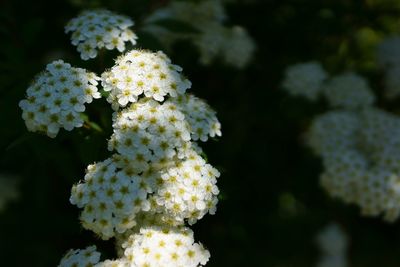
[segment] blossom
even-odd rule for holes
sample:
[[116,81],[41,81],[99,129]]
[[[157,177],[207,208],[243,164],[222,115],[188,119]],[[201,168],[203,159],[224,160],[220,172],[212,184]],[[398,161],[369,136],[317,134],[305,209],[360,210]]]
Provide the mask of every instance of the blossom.
[[[200,53],[199,62],[205,65],[208,65],[217,58],[222,59],[226,64],[239,68],[244,68],[251,60],[255,49],[255,45],[254,41],[243,27],[237,25],[232,27],[224,26],[227,16],[221,1],[210,0],[196,2],[182,1],[173,1],[165,7],[157,10],[146,19],[143,30],[153,34],[157,38],[169,48],[173,43],[179,40],[187,40],[193,43],[197,48]],[[190,26],[195,30],[192,32],[175,33],[161,26],[158,22],[166,19],[172,19],[177,20]]]
[[114,236],[117,232],[121,233],[132,227],[136,224],[135,217],[140,211],[149,209],[149,204],[146,198],[148,193],[146,183],[141,176],[138,176],[132,167],[114,157],[88,166],[84,181],[73,186],[70,200],[72,204],[76,205],[83,210],[80,217],[82,224],[85,228],[93,231],[104,239],[108,239]]
[[71,39],[72,44],[75,45],[83,60],[87,60],[96,57],[98,53],[98,49],[105,48],[109,50],[117,49],[120,53],[125,50],[125,43],[128,42],[135,46],[137,37],[129,28],[130,26],[134,25],[133,21],[129,18],[121,15],[116,14],[107,10],[99,9],[97,10],[88,10],[83,12],[77,17],[69,21],[65,28],[66,33],[72,32]]
[[338,151],[348,150],[351,147],[355,146],[357,138],[356,134],[360,126],[359,118],[356,113],[349,111],[332,111],[316,117],[312,122],[307,134],[307,141],[309,145],[315,152],[315,153],[324,157],[328,157]]
[[96,246],[90,246],[84,249],[70,250],[65,254],[60,263],[57,267],[84,267],[93,266],[100,261],[100,253],[96,251]]
[[109,91],[110,93],[107,99],[115,110],[120,107],[124,107],[129,103],[133,103],[138,101],[139,96],[143,95],[146,97],[150,97],[157,101],[162,102],[167,95],[174,97],[185,93],[186,90],[191,87],[191,83],[180,73],[182,70],[179,66],[172,64],[169,58],[161,51],[154,53],[146,51],[137,50],[133,50],[128,53],[120,57],[116,61],[116,65],[108,71],[102,74],[102,82],[105,91]]
[[208,141],[208,136],[213,137],[222,135],[221,130],[221,125],[216,116],[216,113],[205,101],[190,94],[186,94],[170,100],[171,102],[176,103],[177,108],[185,115],[185,118],[188,122],[191,130],[191,136],[193,140]]
[[[186,222],[193,224],[207,213],[215,214],[219,190],[216,184],[220,173],[202,158],[202,150],[194,140],[207,141],[209,137],[221,136],[221,126],[213,109],[204,101],[192,95],[184,95],[192,83],[182,75],[182,68],[176,65],[161,51],[155,53],[143,50],[133,50],[118,58],[115,65],[99,77],[92,73],[59,60],[47,65],[46,70],[39,75],[27,91],[27,98],[19,102],[28,130],[44,132],[51,137],[55,137],[61,127],[69,131],[84,124],[86,104],[101,96],[97,88],[99,79],[113,110],[112,123],[113,132],[108,142],[108,149],[113,153],[108,159],[88,165],[84,179],[72,186],[70,202],[81,210],[80,220],[83,227],[94,232],[102,240],[116,238],[118,258],[100,261],[100,254],[93,245],[83,249],[69,250],[60,262],[59,267],[177,267],[200,267],[206,264],[211,254],[202,245],[194,241],[193,232],[185,226]],[[128,28],[134,24],[130,19],[105,10],[93,10],[84,12],[69,22],[64,31],[72,33],[71,39],[84,60],[96,57],[99,48],[125,50],[126,41],[135,44],[136,35]],[[233,28],[231,33],[235,43],[228,57],[231,62],[241,65],[247,60],[246,55],[238,55],[241,46],[251,47],[243,38],[249,38],[242,28]],[[206,16],[218,21],[224,19],[224,11],[212,1],[201,4],[202,9],[186,15],[204,17],[203,12],[212,12]],[[9,197],[5,192],[0,200],[0,209],[4,197]]]
[[291,66],[286,69],[285,73],[285,77],[283,83],[283,88],[290,94],[294,96],[301,96],[313,101],[316,100],[322,91],[322,86],[328,75],[319,63],[312,61],[313,62],[299,63]]
[[46,70],[38,75],[32,84],[27,90],[27,96],[25,100],[20,101],[19,105],[23,112],[22,116],[29,131],[37,131],[46,133],[50,137],[54,138],[62,127],[70,132],[73,128],[83,126],[83,120],[80,115],[85,111],[85,103],[91,103],[94,98],[101,98],[100,94],[97,89],[97,86],[99,78],[93,73],[89,72],[84,69],[71,67],[71,65],[60,60],[47,64]]
[[223,54],[224,61],[229,65],[235,66],[240,69],[244,68],[251,60],[253,55],[256,48],[255,42],[251,37],[246,29],[240,26],[236,25],[229,29],[227,33],[227,39],[224,43]]
[[361,209],[361,213],[366,216],[376,216],[383,214],[385,220],[391,222],[398,218],[400,213],[400,118],[394,115],[376,108],[366,108],[359,111],[332,111],[316,118],[311,127],[308,136],[308,142],[317,154],[321,155],[323,159],[324,170],[321,176],[321,185],[331,196],[339,198],[346,202],[358,205]]
[[182,158],[185,151],[190,145],[190,128],[186,121],[183,113],[179,111],[177,107],[174,103],[167,101],[162,104],[148,98],[142,98],[139,102],[131,104],[129,107],[113,114],[113,134],[109,141],[109,150],[115,150],[121,155],[130,159],[136,168],[143,171],[149,169],[149,164],[159,163],[161,164],[167,160],[171,160],[176,156]]
[[155,191],[150,201],[154,206],[151,210],[155,211],[162,214],[162,220],[169,222],[171,220],[182,223],[186,219],[188,219],[189,224],[193,224],[204,216],[208,212],[214,214],[216,210],[216,205],[218,201],[217,196],[219,192],[216,182],[216,178],[221,174],[194,151],[192,151],[185,160],[181,161],[174,167],[169,168],[165,171],[161,171],[161,183]]
[[324,95],[332,107],[340,107],[352,109],[359,108],[372,105],[375,100],[375,97],[366,80],[362,77],[353,73],[346,73],[341,75],[333,77],[324,85],[323,92]]
[[184,227],[162,226],[143,226],[139,232],[130,236],[126,242],[122,245],[125,250],[124,252],[124,256],[129,262],[130,266],[169,267],[183,266],[188,267],[195,267],[204,266],[207,262],[211,254],[200,244],[194,242],[193,232],[188,228]]

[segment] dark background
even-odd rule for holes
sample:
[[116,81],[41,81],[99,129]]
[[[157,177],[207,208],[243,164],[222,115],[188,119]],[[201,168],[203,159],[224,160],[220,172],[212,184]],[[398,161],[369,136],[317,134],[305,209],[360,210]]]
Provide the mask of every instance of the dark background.
[[[395,112],[398,102],[388,102],[381,99],[382,78],[374,62],[374,48],[381,38],[400,31],[400,1],[392,0],[369,1],[327,0],[255,0],[248,3],[238,1],[227,4],[228,20],[226,25],[244,25],[256,41],[257,49],[253,62],[244,70],[236,70],[217,61],[210,66],[198,65],[198,54],[190,43],[177,43],[169,55],[175,64],[181,65],[193,84],[191,92],[207,100],[217,112],[223,128],[223,137],[203,145],[211,163],[223,173],[218,182],[221,192],[217,215],[205,217],[193,227],[197,241],[202,242],[210,251],[212,256],[207,266],[313,267],[320,255],[314,241],[316,233],[332,220],[338,222],[350,237],[349,257],[350,267],[400,266],[400,224],[386,224],[379,218],[362,218],[357,208],[329,198],[319,186],[318,179],[322,162],[303,145],[302,134],[314,117],[328,109],[324,102],[312,103],[300,98],[290,97],[279,87],[287,65],[303,61],[318,60],[333,74],[348,70],[354,70],[367,76],[379,99],[379,106]],[[69,203],[70,187],[83,177],[85,167],[89,164],[107,158],[106,140],[111,134],[111,110],[103,98],[88,108],[89,118],[101,128],[92,127],[77,129],[72,132],[61,131],[55,139],[26,131],[18,104],[34,75],[42,70],[53,59],[61,58],[75,66],[84,67],[99,73],[113,65],[112,59],[119,53],[107,51],[105,61],[94,60],[83,62],[64,33],[64,24],[85,8],[97,5],[131,17],[138,23],[133,29],[139,34],[139,48],[165,49],[150,36],[141,36],[140,21],[153,10],[169,1],[140,0],[86,1],[43,1],[2,0],[0,4],[0,172],[14,174],[20,178],[20,199],[10,204],[0,216],[0,266],[56,266],[63,255],[69,248],[82,248],[95,243],[105,257],[114,258],[113,241],[100,241],[89,231],[82,229],[79,222],[79,209]]]

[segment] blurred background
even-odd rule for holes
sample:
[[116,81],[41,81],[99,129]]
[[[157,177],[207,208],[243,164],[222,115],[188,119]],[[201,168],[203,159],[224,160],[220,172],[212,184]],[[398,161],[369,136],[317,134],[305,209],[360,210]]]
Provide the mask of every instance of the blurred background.
[[[394,112],[400,111],[398,101],[387,102],[381,97],[382,77],[375,60],[376,45],[384,38],[400,32],[400,0],[231,0],[224,3],[227,15],[226,25],[240,25],[248,31],[257,46],[252,60],[245,68],[237,69],[217,59],[207,66],[199,64],[199,53],[190,42],[181,41],[168,48],[168,54],[173,62],[183,67],[185,75],[192,81],[192,93],[206,100],[216,110],[222,125],[223,137],[203,144],[210,163],[222,172],[218,182],[221,193],[216,215],[207,215],[192,227],[197,241],[201,242],[211,251],[211,258],[207,266],[231,266],[306,267],[315,266],[320,255],[314,236],[327,224],[333,221],[338,222],[349,237],[348,261],[350,267],[400,266],[400,223],[387,224],[378,218],[360,217],[358,208],[346,205],[329,197],[319,186],[319,175],[322,169],[321,162],[304,144],[302,135],[314,117],[326,110],[326,104],[322,102],[313,103],[301,98],[290,97],[281,88],[284,71],[289,64],[318,59],[331,74],[353,69],[366,76],[378,97],[378,106]],[[62,130],[55,140],[26,130],[18,105],[31,81],[50,61],[61,58],[75,66],[84,67],[99,73],[112,66],[118,51],[107,51],[102,60],[82,61],[64,31],[65,24],[82,10],[93,7],[102,7],[131,17],[137,24],[132,28],[138,35],[138,46],[155,50],[163,50],[167,48],[152,35],[141,31],[141,22],[152,12],[168,4],[169,0],[80,0],[39,1],[4,0],[0,2],[0,150],[0,173],[18,181],[17,190],[19,197],[6,205],[0,214],[0,256],[3,266],[56,266],[65,252],[71,248],[82,248],[94,243],[107,259],[115,256],[113,242],[99,240],[89,231],[83,229],[79,222],[79,209],[69,203],[71,185],[83,178],[86,166],[109,156],[106,140],[111,134],[111,109],[103,98],[88,107],[89,126],[69,132]],[[182,24],[174,24],[175,31],[187,30]]]

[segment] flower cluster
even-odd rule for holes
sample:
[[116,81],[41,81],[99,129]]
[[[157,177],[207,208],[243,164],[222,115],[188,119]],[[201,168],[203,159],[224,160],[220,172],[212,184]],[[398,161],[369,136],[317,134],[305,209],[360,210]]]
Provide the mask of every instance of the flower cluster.
[[83,60],[86,60],[97,57],[98,49],[105,48],[109,50],[118,49],[119,53],[125,51],[125,43],[130,41],[132,45],[136,45],[137,36],[128,28],[134,24],[130,18],[110,12],[111,11],[99,9],[100,10],[91,10],[82,12],[79,16],[69,21],[65,28],[66,33],[72,32],[71,39],[72,44],[75,45]]
[[344,267],[348,266],[347,259],[347,251],[348,241],[347,237],[341,228],[337,224],[333,223],[327,226],[318,234],[317,239],[317,243],[321,251],[321,256],[317,265],[317,267]]
[[332,107],[339,107],[351,109],[355,109],[363,107],[372,105],[375,100],[375,97],[372,91],[369,87],[367,81],[362,77],[353,73],[346,73],[332,78],[325,84],[322,92]]
[[74,127],[80,127],[84,124],[80,114],[85,111],[85,103],[91,103],[94,98],[100,98],[100,94],[97,89],[97,86],[99,78],[93,73],[89,72],[84,69],[71,67],[71,65],[60,60],[47,64],[46,70],[38,75],[33,83],[27,90],[27,99],[20,101],[19,105],[23,112],[22,116],[28,129],[34,132],[38,131],[46,133],[49,137],[55,137],[61,128],[71,131]]
[[385,95],[388,99],[392,99],[400,95],[400,36],[395,36],[384,39],[378,48],[377,56],[379,65],[383,68],[385,76],[384,80],[385,84]]
[[[85,111],[85,104],[101,96],[97,89],[99,79],[114,112],[112,118],[113,133],[108,142],[108,148],[113,154],[106,160],[89,165],[84,178],[72,187],[70,202],[81,209],[80,219],[83,227],[92,231],[104,240],[116,237],[119,259],[100,261],[100,255],[94,246],[81,250],[70,250],[60,262],[60,267],[92,266],[97,267],[162,267],[174,266],[196,267],[203,266],[209,259],[209,252],[200,244],[194,242],[193,233],[185,224],[191,225],[208,213],[215,214],[219,190],[216,184],[220,173],[202,158],[202,151],[195,141],[207,141],[209,137],[221,136],[221,126],[214,111],[202,100],[192,95],[185,95],[186,90],[191,87],[191,82],[181,74],[182,69],[176,65],[161,51],[155,53],[144,50],[132,50],[117,59],[114,66],[99,77],[82,69],[74,68],[60,60],[48,65],[46,70],[27,91],[28,98],[20,103],[29,130],[44,131],[53,138],[61,127],[70,130],[83,124],[81,113]],[[86,11],[67,25],[66,32],[72,31],[72,44],[77,45],[83,59],[95,57],[99,47],[110,49],[117,47],[120,51],[124,50],[124,41],[134,42],[135,35],[127,28],[133,24],[130,19],[102,10]],[[240,29],[235,28],[236,34],[241,35],[246,34]],[[223,16],[223,12],[217,8],[214,13]],[[208,1],[209,8],[219,7]],[[203,17],[203,10],[198,14]]]
[[[307,134],[307,143],[314,151],[318,155],[322,157],[324,169],[320,181],[322,186],[331,196],[339,198],[347,203],[355,204],[359,206],[363,215],[368,216],[377,216],[384,213],[384,220],[393,221],[400,216],[400,143],[400,117],[394,115],[374,107],[375,97],[364,78],[352,73],[348,73],[332,77],[322,82],[321,75],[315,75],[314,82],[311,75],[302,77],[302,82],[298,82],[302,76],[300,71],[296,75],[284,81],[284,88],[297,88],[300,92],[304,80],[308,79],[308,84],[318,84],[318,90],[314,90],[315,94],[311,95],[303,91],[302,95],[307,96],[311,99],[315,99],[318,94],[323,95],[331,106],[335,109],[316,117],[312,122]],[[293,66],[299,70],[307,64]],[[289,74],[295,72],[289,70]]]
[[189,224],[193,224],[207,213],[214,214],[216,210],[216,205],[218,201],[217,196],[219,191],[216,185],[216,178],[220,175],[218,171],[210,165],[193,150],[185,160],[181,162],[175,167],[173,167],[161,173],[162,182],[155,193],[151,200],[154,206],[153,210],[166,216],[164,221],[182,222],[186,219],[188,219]]
[[180,73],[182,70],[179,66],[172,64],[169,58],[161,51],[154,53],[146,51],[134,50],[118,58],[115,66],[109,71],[102,74],[102,82],[105,91],[109,91],[110,93],[107,99],[112,105],[115,110],[120,107],[124,107],[129,103],[133,103],[137,101],[139,96],[143,95],[146,97],[152,98],[160,102],[164,101],[165,96],[169,95],[173,97],[184,94],[187,89],[191,87],[191,83]]
[[304,63],[300,63],[290,66],[286,70],[285,77],[282,86],[288,93],[294,96],[301,96],[313,101],[317,100],[319,96],[323,96],[333,108],[334,107],[349,109],[357,109],[363,107],[370,106],[375,102],[375,97],[366,80],[362,77],[353,73],[346,73],[331,77],[327,77],[329,76],[318,62],[308,62]]
[[400,118],[376,108],[369,108],[357,112],[353,111],[332,111],[316,118],[311,127],[308,135],[309,143],[316,153],[322,156],[325,169],[321,177],[321,184],[331,195],[342,199],[346,202],[359,205],[363,214],[369,216],[376,216],[384,212],[386,220],[393,221],[398,218],[400,211],[400,138]]
[[310,100],[316,100],[320,94],[322,90],[322,84],[326,79],[328,75],[319,63],[315,62],[307,62],[305,63],[299,63],[291,66],[287,68],[285,74],[285,78],[283,82],[283,88],[288,91],[291,95],[296,96],[302,96]]
[[209,137],[221,136],[221,125],[216,116],[215,112],[207,103],[191,94],[186,94],[170,100],[175,103],[177,106],[184,115],[190,126],[191,132],[191,138],[196,141],[196,140],[207,141]]
[[119,154],[132,160],[134,165],[138,171],[144,171],[148,169],[150,163],[159,163],[161,164],[167,160],[170,160],[177,155],[181,158],[191,139],[189,126],[185,119],[183,113],[179,111],[176,105],[167,101],[161,104],[149,98],[142,98],[138,103],[133,103],[130,107],[114,113],[113,118],[113,124],[114,132],[109,141],[109,150],[116,150]]
[[18,186],[18,182],[17,178],[10,175],[5,174],[1,174],[0,179],[0,212],[4,211],[6,207],[7,204],[11,201],[18,199],[19,195]]
[[84,181],[78,184],[73,186],[70,200],[72,204],[76,205],[83,210],[80,217],[83,227],[91,230],[104,239],[108,239],[114,236],[116,232],[121,233],[131,228],[136,224],[135,217],[140,211],[149,209],[149,203],[147,200],[148,187],[142,177],[137,175],[134,169],[115,157],[98,163],[94,164],[88,166]]
[[126,242],[122,245],[125,250],[124,255],[131,266],[138,266],[171,267],[180,266],[191,267],[204,266],[208,260],[210,256],[209,252],[200,244],[194,242],[193,232],[189,228],[183,227],[177,227],[165,226],[161,227],[153,226],[146,226],[141,229],[139,233],[131,235]]
[[[218,0],[207,0],[198,2],[180,1],[173,1],[166,7],[157,10],[147,18],[146,24],[144,30],[152,34],[166,45],[170,45],[179,40],[189,40],[197,47],[200,53],[200,62],[205,65],[209,64],[217,57],[221,58],[228,64],[238,68],[242,68],[246,66],[251,59],[255,49],[254,42],[245,29],[239,26],[228,27],[223,25],[227,17],[222,3]],[[191,26],[194,30],[193,32],[186,32],[178,33],[170,31],[162,26],[163,20],[174,19]]]

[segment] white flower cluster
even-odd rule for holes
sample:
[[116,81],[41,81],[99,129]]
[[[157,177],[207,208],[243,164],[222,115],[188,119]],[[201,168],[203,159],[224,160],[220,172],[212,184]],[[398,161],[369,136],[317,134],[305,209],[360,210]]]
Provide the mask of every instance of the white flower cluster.
[[78,184],[73,186],[70,200],[72,204],[76,205],[83,210],[80,217],[83,227],[92,230],[102,238],[107,239],[114,236],[116,232],[121,233],[133,227],[136,223],[135,218],[137,213],[143,210],[148,210],[150,206],[147,200],[148,187],[142,177],[137,175],[134,169],[123,162],[114,157],[101,162],[88,166],[84,181]]
[[[192,2],[186,1],[173,1],[167,6],[161,9],[156,10],[153,14],[148,17],[144,28],[147,32],[151,33],[165,44],[170,45],[179,40],[189,40],[197,47],[200,53],[200,62],[205,65],[210,64],[212,60],[217,57],[221,58],[228,64],[238,68],[244,68],[250,61],[255,49],[255,43],[244,28],[239,26],[227,27],[223,25],[227,17],[222,2],[218,0],[207,0],[205,1]],[[170,31],[162,26],[162,20],[174,19],[183,22],[197,30],[197,32],[186,32],[178,33]]]
[[372,105],[375,100],[375,97],[372,91],[369,87],[367,81],[362,77],[353,73],[346,73],[332,78],[325,84],[322,92],[332,107],[339,107],[351,109],[355,109],[363,107]]
[[181,75],[182,68],[171,63],[170,59],[161,51],[154,53],[146,51],[133,50],[116,60],[116,65],[109,71],[102,74],[102,82],[105,91],[109,91],[110,93],[107,99],[112,105],[115,110],[120,107],[124,107],[129,103],[136,102],[141,95],[152,98],[160,102],[164,101],[166,95],[173,97],[184,94],[187,89],[191,87],[191,82]]
[[132,45],[136,45],[137,36],[128,28],[134,24],[130,18],[105,10],[100,9],[98,10],[90,10],[82,12],[79,16],[69,21],[65,28],[66,33],[72,32],[71,39],[72,44],[75,45],[83,60],[86,60],[97,57],[98,49],[104,48],[111,50],[117,48],[119,52],[123,52],[125,49],[125,43],[130,41]]
[[193,224],[207,213],[214,214],[216,210],[216,205],[218,201],[217,196],[219,191],[216,185],[216,178],[220,175],[218,171],[210,165],[206,163],[204,159],[199,156],[196,152],[192,151],[186,160],[179,162],[178,166],[170,168],[161,174],[162,182],[155,193],[151,201],[155,207],[151,209],[162,214],[168,219],[164,219],[165,222],[173,221],[182,223],[186,219],[188,219],[189,224]]
[[161,163],[171,159],[177,155],[181,158],[191,139],[189,126],[182,112],[180,112],[175,104],[167,101],[162,104],[148,98],[142,98],[139,102],[133,103],[130,107],[114,113],[113,118],[113,124],[114,132],[109,141],[109,150],[115,150],[120,154],[132,160],[134,165],[138,171],[146,171],[149,167],[149,163]]
[[84,249],[70,250],[69,250],[63,258],[58,266],[59,267],[87,267],[92,266],[92,267],[99,262],[100,258],[100,253],[96,251],[96,246],[90,246]]
[[[193,224],[207,213],[215,214],[219,190],[216,184],[220,173],[200,156],[202,151],[195,141],[207,141],[209,137],[221,136],[221,126],[214,111],[203,101],[191,95],[184,95],[192,83],[181,74],[182,69],[176,65],[161,51],[156,53],[143,50],[132,50],[117,59],[114,66],[99,77],[83,69],[74,68],[60,60],[47,65],[46,71],[40,74],[27,92],[27,98],[20,103],[28,130],[44,132],[54,138],[62,127],[68,130],[82,126],[86,103],[91,103],[93,99],[102,97],[97,88],[99,79],[107,95],[107,99],[113,110],[113,133],[108,142],[108,147],[113,153],[107,160],[88,165],[85,178],[72,187],[70,202],[81,209],[80,219],[83,227],[92,231],[104,240],[116,237],[119,259],[101,261],[95,245],[82,250],[70,250],[60,262],[59,267],[201,267],[209,260],[209,252],[200,244],[194,242],[193,232],[185,227],[186,223]],[[125,48],[125,41],[131,41],[134,45],[136,36],[127,28],[134,24],[130,19],[104,10],[85,11],[67,24],[65,32],[72,32],[72,43],[77,46],[83,60],[96,57],[97,48],[118,49],[121,53]],[[207,5],[217,17],[225,15],[210,0]],[[241,29],[234,28],[238,35],[246,35]],[[198,16],[203,16],[204,10],[199,10]]]
[[193,232],[188,228],[180,226],[178,227],[163,225],[165,226],[145,225],[138,230],[129,234],[121,245],[120,251],[120,258],[116,260],[108,260],[99,263],[94,267],[140,267],[144,266],[153,267],[198,267],[203,266],[209,261],[210,253],[200,244],[194,242]]
[[19,196],[18,183],[19,182],[17,178],[13,176],[6,174],[1,174],[0,179],[0,212],[4,211],[6,207],[7,204],[11,201],[17,200]]
[[385,75],[384,81],[385,83],[385,95],[388,99],[392,99],[400,95],[400,36],[395,36],[384,39],[378,48],[377,56],[379,65],[384,69]]
[[319,267],[348,267],[347,256],[348,238],[341,228],[337,224],[333,223],[324,228],[317,236],[317,242],[322,254],[316,266]]
[[[383,213],[385,221],[393,221],[400,216],[400,117],[396,116],[374,107],[375,97],[366,80],[362,77],[352,73],[347,73],[325,79],[322,69],[317,63],[305,63],[289,67],[283,87],[293,94],[300,94],[314,101],[319,94],[323,95],[334,110],[316,117],[312,122],[307,135],[307,143],[323,160],[324,171],[321,175],[321,185],[331,196],[339,198],[346,202],[358,205],[361,209],[361,213],[366,216],[377,216]],[[320,75],[312,75],[310,69],[314,69],[314,74],[319,71]],[[319,88],[307,91],[310,87]]]
[[375,97],[366,80],[362,77],[353,73],[346,73],[331,77],[328,77],[328,75],[319,63],[312,61],[313,62],[300,63],[290,66],[286,70],[285,77],[282,86],[289,94],[296,96],[301,96],[313,101],[317,100],[322,94],[332,107],[336,107],[350,109],[356,109],[367,106],[371,106],[375,102]]
[[20,101],[19,105],[23,111],[22,116],[29,131],[37,131],[46,133],[50,137],[55,137],[61,128],[71,131],[74,127],[80,127],[84,124],[80,114],[85,111],[85,103],[91,103],[94,98],[101,98],[100,94],[97,89],[97,86],[99,78],[93,73],[89,72],[84,69],[71,67],[71,65],[60,60],[48,64],[45,71],[38,75],[33,83],[27,90],[27,99]]
[[302,96],[308,99],[313,101],[317,99],[321,93],[322,89],[323,82],[327,79],[328,75],[322,67],[318,62],[307,62],[305,63],[300,63],[290,66],[286,69],[285,76],[283,83],[283,88],[288,91],[288,93],[294,96]]
[[191,94],[187,94],[176,97],[178,98],[171,99],[171,103],[173,101],[184,115],[190,126],[191,130],[191,138],[196,141],[200,139],[202,141],[207,141],[209,137],[221,136],[221,125],[217,118],[214,110],[204,101],[198,98]]
[[139,233],[131,235],[128,239],[122,246],[125,248],[124,255],[131,267],[132,266],[171,267],[181,266],[184,267],[193,267],[204,266],[207,262],[210,256],[209,252],[200,244],[194,242],[193,232],[189,228],[183,227],[177,227],[165,226],[161,227],[153,226],[142,227]]
[[399,217],[400,209],[400,118],[376,108],[368,108],[358,111],[332,111],[316,118],[311,127],[308,136],[310,145],[316,153],[322,156],[325,170],[321,177],[321,185],[333,196],[338,197],[349,203],[360,205],[363,216],[376,216],[384,212],[386,221],[393,221]]

